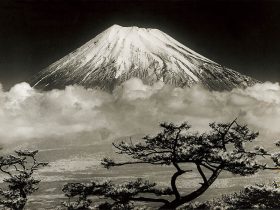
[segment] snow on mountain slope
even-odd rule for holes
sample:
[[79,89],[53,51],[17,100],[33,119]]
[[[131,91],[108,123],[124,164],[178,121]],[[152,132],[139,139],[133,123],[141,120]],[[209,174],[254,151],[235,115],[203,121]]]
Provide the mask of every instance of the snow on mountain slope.
[[67,55],[40,72],[32,79],[31,84],[37,88],[45,90],[56,88],[63,88],[68,85],[78,84],[88,88],[99,88],[109,91],[113,91],[114,87],[133,77],[137,77],[143,80],[144,83],[151,84],[160,80],[167,84],[179,87],[192,86],[198,83],[211,90],[229,90],[235,87],[246,87],[254,84],[258,81],[227,68],[223,67],[188,48],[171,37],[157,29],[150,29],[134,27],[123,27],[116,24],[109,28],[73,52]]

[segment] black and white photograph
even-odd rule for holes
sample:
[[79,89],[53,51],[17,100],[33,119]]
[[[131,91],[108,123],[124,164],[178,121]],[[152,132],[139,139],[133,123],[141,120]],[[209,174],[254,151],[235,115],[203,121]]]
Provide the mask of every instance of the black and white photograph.
[[181,210],[199,210],[280,209],[280,0],[85,0],[0,0],[0,210]]

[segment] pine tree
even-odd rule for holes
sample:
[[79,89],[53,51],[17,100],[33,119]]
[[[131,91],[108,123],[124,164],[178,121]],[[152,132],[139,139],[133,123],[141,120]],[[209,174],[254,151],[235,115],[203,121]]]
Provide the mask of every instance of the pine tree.
[[[239,125],[236,120],[230,123],[210,123],[211,132],[201,134],[188,132],[191,126],[187,123],[176,125],[172,123],[161,123],[162,132],[153,137],[147,136],[143,138],[143,142],[135,143],[124,141],[113,145],[117,153],[128,156],[133,160],[124,162],[116,162],[110,158],[105,158],[102,163],[104,167],[108,168],[134,164],[170,165],[174,166],[175,171],[170,178],[170,183],[172,194],[174,194],[174,199],[170,201],[162,198],[148,200],[151,202],[158,202],[163,203],[160,209],[174,209],[184,204],[192,201],[202,195],[214,182],[219,176],[222,171],[226,171],[243,176],[250,175],[255,173],[260,170],[265,169],[266,166],[258,162],[258,156],[264,157],[268,153],[263,149],[249,151],[245,147],[246,143],[254,141],[258,137],[258,132],[254,132],[250,131],[247,125]],[[198,188],[192,192],[185,195],[179,192],[176,180],[182,175],[191,171],[188,167],[193,164],[201,178],[202,182]],[[147,201],[145,197],[140,197],[138,194],[131,197],[130,201]],[[210,171],[210,175],[205,175],[209,173]]]
[[34,172],[40,168],[46,166],[47,163],[37,161],[36,156],[39,150],[31,151],[27,150],[23,151],[19,150],[15,151],[16,155],[12,155],[4,156],[0,157],[0,171],[8,177],[4,179],[4,183],[7,185],[7,189],[0,188],[0,206],[15,210],[22,210],[26,204],[29,196],[38,189],[38,185],[40,182],[40,180],[33,177]]

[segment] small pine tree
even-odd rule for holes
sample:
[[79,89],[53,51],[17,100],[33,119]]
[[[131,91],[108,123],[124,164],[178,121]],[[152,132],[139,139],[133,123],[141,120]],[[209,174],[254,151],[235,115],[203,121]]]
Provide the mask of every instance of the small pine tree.
[[0,206],[15,210],[22,210],[26,204],[29,196],[38,189],[38,185],[40,182],[40,180],[33,177],[33,173],[41,167],[47,166],[47,163],[37,161],[36,157],[38,150],[34,151],[24,150],[26,151],[19,150],[15,151],[16,155],[9,155],[5,157],[0,157],[0,171],[9,177],[4,179],[4,183],[8,186],[6,190],[0,188]]
[[[112,182],[108,182],[74,183],[68,183],[63,187],[63,191],[68,200],[61,204],[69,210],[85,210],[89,209],[92,202],[89,198],[91,196],[95,196],[102,199],[106,199],[106,202],[100,202],[95,205],[98,209],[108,210],[109,209],[119,209],[128,210],[134,207],[132,202],[136,196],[146,194],[152,194],[156,196],[167,195],[171,195],[172,193],[171,189],[167,188],[160,189],[156,188],[156,184],[142,179],[138,179],[135,181],[131,181],[126,183],[120,184],[113,184]],[[146,198],[142,197],[143,201],[149,202],[155,200],[152,198]]]

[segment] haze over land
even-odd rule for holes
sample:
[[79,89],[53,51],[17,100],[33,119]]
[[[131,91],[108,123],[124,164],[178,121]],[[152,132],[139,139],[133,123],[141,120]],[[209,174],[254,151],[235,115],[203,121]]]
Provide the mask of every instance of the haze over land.
[[280,110],[280,84],[267,82],[262,84],[257,84],[246,89],[234,89],[228,92],[217,92],[207,90],[198,86],[190,88],[178,88],[166,85],[162,82],[157,82],[152,86],[144,85],[140,79],[133,78],[116,88],[112,94],[101,90],[86,89],[79,86],[69,86],[62,90],[55,90],[44,92],[36,90],[26,83],[17,84],[9,91],[0,91],[0,137],[2,144],[11,143],[16,141],[23,142],[36,138],[48,141],[53,138],[58,139],[68,136],[72,139],[73,135],[88,132],[92,133],[89,141],[102,141],[108,139],[112,140],[118,137],[139,134],[148,134],[156,130],[159,122],[166,121],[178,122],[187,121],[194,125],[194,129],[200,130],[207,128],[209,122],[216,121],[230,121],[237,117],[240,122],[246,123],[252,128],[260,131],[262,137],[262,144],[268,144],[274,141],[279,136]]

